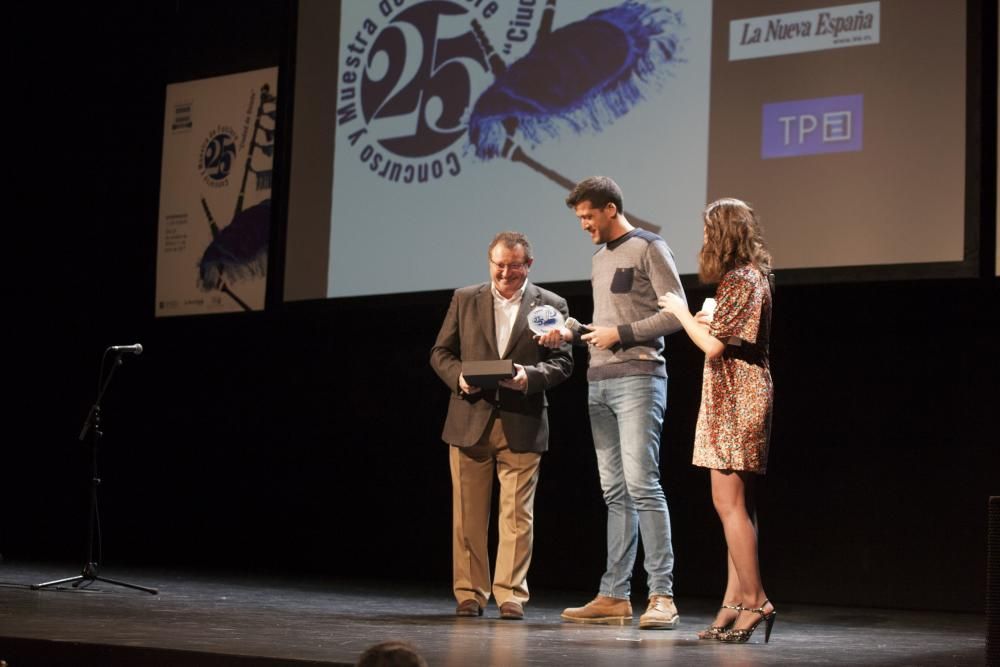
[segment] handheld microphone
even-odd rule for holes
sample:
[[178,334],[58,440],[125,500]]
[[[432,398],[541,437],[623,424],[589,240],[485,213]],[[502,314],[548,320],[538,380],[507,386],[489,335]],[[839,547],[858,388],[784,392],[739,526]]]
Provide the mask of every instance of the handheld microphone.
[[108,349],[113,352],[126,353],[131,353],[137,356],[142,354],[143,350],[142,344],[137,344],[131,345],[126,345],[110,346]]
[[594,330],[582,324],[579,321],[572,317],[568,317],[565,321],[566,328],[575,333],[579,333],[581,336],[592,332]]

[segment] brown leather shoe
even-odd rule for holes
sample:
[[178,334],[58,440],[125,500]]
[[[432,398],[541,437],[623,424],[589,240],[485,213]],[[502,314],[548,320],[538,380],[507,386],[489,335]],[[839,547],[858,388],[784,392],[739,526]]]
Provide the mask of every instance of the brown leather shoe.
[[675,629],[680,619],[673,598],[668,596],[655,595],[649,598],[649,603],[646,612],[639,617],[639,629]]
[[519,603],[515,601],[506,601],[500,607],[500,615],[501,619],[514,620],[522,620],[524,616],[523,606]]
[[579,623],[620,625],[631,624],[632,620],[632,609],[629,600],[621,599],[599,595],[583,607],[565,609],[561,614],[561,618],[567,621]]
[[470,617],[475,617],[482,616],[483,610],[476,599],[468,599],[461,602],[457,605],[455,613],[457,616]]

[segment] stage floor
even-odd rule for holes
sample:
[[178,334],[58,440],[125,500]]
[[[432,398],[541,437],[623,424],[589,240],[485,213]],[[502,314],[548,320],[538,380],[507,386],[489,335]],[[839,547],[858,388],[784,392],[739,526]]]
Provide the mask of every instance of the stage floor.
[[585,626],[560,622],[561,609],[585,603],[587,595],[535,590],[524,621],[502,621],[492,605],[480,619],[453,617],[454,601],[445,585],[431,589],[379,583],[166,572],[162,570],[103,570],[102,576],[160,589],[158,596],[98,582],[85,589],[31,590],[28,586],[76,574],[74,567],[8,563],[0,565],[0,658],[13,667],[36,665],[352,665],[366,647],[389,638],[412,642],[432,667],[467,665],[646,665],[670,663],[685,665],[980,665],[985,663],[985,617],[981,614],[940,613],[813,606],[777,601],[779,611],[769,645],[763,644],[763,627],[746,646],[699,641],[694,633],[711,621],[715,601],[678,598],[681,626],[674,631],[640,631],[636,626]]

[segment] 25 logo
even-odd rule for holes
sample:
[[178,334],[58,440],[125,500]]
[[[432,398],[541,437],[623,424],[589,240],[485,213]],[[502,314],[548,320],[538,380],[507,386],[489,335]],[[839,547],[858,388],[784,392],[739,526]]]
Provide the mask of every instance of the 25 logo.
[[466,15],[467,9],[444,0],[435,0],[414,6],[400,13],[381,32],[373,43],[360,86],[361,109],[371,134],[387,150],[401,157],[418,158],[430,156],[447,148],[466,132],[465,120],[472,93],[472,77],[490,68],[470,28],[454,37],[439,37],[441,26],[450,21],[446,17]]
[[236,148],[233,137],[225,133],[219,133],[210,138],[206,144],[204,151],[203,164],[203,169],[207,177],[215,181],[224,180],[230,172],[236,153]]

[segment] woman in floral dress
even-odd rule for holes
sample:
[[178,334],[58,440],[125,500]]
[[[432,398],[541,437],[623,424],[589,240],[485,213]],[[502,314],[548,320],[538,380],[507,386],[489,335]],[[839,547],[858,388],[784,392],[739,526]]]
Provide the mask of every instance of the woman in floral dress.
[[670,294],[659,299],[661,310],[676,315],[692,340],[706,354],[701,402],[696,431],[693,465],[710,468],[713,502],[721,520],[728,548],[728,577],[723,602],[713,624],[699,634],[700,638],[731,642],[746,642],[761,621],[765,621],[765,643],[769,638],[776,611],[764,592],[759,570],[755,515],[748,503],[754,476],[766,472],[773,394],[768,355],[773,290],[769,282],[771,258],[763,242],[758,218],[751,207],[738,199],[725,198],[709,204],[704,213],[704,244],[699,256],[699,277],[706,283],[718,282],[714,312],[701,311],[693,317],[682,300]]

